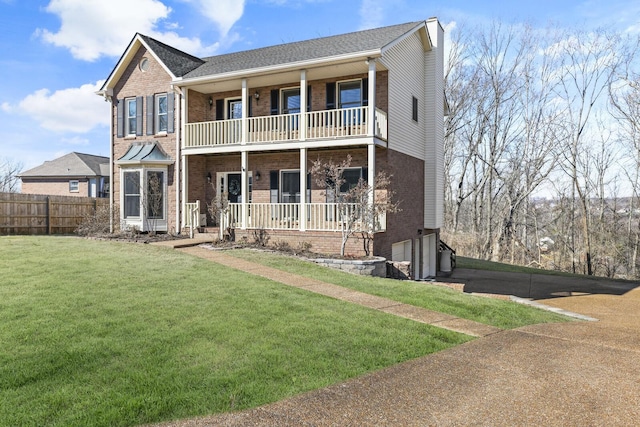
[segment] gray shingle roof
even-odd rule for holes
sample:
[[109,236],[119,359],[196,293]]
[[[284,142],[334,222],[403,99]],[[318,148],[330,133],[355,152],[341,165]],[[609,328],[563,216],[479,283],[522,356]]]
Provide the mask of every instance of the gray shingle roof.
[[102,169],[105,164],[108,169],[109,158],[101,156],[73,152],[59,158],[50,161],[46,161],[41,165],[23,172],[20,175],[21,178],[38,177],[67,177],[90,176],[104,176]]
[[144,41],[154,52],[158,57],[171,71],[176,77],[182,77],[187,73],[200,66],[205,62],[201,59],[193,56],[165,44],[145,35],[139,34]]
[[325,58],[365,51],[380,49],[416,27],[421,21],[367,30],[297,42],[204,58],[205,63],[185,74],[183,78],[192,78],[277,65],[309,60]]

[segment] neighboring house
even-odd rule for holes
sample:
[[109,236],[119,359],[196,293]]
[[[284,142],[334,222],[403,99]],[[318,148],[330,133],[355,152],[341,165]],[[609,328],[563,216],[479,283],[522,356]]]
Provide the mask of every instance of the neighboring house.
[[23,172],[19,176],[22,182],[21,192],[28,194],[61,195],[85,197],[108,197],[110,177],[109,164],[111,160],[107,157],[74,152],[50,161],[46,161],[41,165]]
[[[339,253],[340,235],[333,199],[325,194],[308,173],[314,160],[341,162],[349,153],[353,160],[345,179],[355,182],[361,177],[371,183],[377,171],[383,170],[392,176],[392,187],[403,211],[388,215],[373,241],[373,253],[393,260],[413,260],[416,277],[435,276],[439,232],[443,218],[443,127],[444,117],[443,30],[436,18],[427,20],[199,59],[144,35],[136,34],[98,94],[112,102],[112,203],[120,206],[122,223],[145,231],[153,224],[156,231],[184,231],[193,218],[202,225],[216,225],[205,207],[218,194],[228,195],[229,212],[223,225],[235,228],[236,238],[251,238],[256,230],[266,230],[272,242],[287,242],[293,247],[307,241],[318,252]],[[346,252],[361,253],[362,242],[352,238]],[[159,208],[151,209],[150,200],[161,201]]]

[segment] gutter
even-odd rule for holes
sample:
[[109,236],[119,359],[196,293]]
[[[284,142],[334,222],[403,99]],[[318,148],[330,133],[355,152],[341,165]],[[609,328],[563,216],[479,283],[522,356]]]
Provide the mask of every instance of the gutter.
[[189,78],[185,79],[181,78],[174,79],[171,83],[175,84],[179,83],[183,86],[228,80],[244,77],[255,77],[260,75],[280,73],[288,69],[293,71],[318,66],[327,65],[332,62],[348,62],[371,58],[375,58],[380,57],[382,53],[381,49],[375,49],[373,50],[316,59],[269,66],[258,68],[239,70],[225,73]]

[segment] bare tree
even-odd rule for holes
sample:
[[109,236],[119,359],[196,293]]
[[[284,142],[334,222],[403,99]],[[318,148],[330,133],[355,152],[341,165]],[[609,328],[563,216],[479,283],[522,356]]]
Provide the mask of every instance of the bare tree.
[[363,239],[363,248],[366,255],[370,256],[370,245],[375,233],[381,230],[381,221],[387,213],[399,212],[399,202],[394,201],[394,192],[390,190],[391,178],[382,171],[376,173],[375,182],[371,185],[361,178],[351,187],[343,175],[343,171],[351,166],[352,157],[348,154],[346,159],[339,163],[331,161],[323,162],[319,159],[313,162],[311,173],[314,177],[317,185],[334,201],[335,206],[334,215],[340,224],[341,238],[341,256],[345,257],[345,250],[348,239],[358,232]]
[[[601,30],[593,32],[585,32],[567,33],[563,39],[549,49],[551,55],[557,55],[560,64],[557,70],[559,84],[556,93],[564,105],[567,144],[563,146],[558,153],[561,158],[561,166],[572,182],[572,200],[577,201],[581,210],[581,228],[587,273],[593,275],[591,240],[589,162],[587,156],[592,139],[592,125],[596,103],[601,104],[622,62],[620,55],[620,36]],[[575,246],[576,231],[575,226],[576,218],[572,217],[572,246]],[[574,273],[576,269],[576,259],[572,262]]]
[[0,192],[14,193],[18,191],[20,178],[17,175],[22,171],[23,167],[22,162],[15,161],[9,158],[0,158]]

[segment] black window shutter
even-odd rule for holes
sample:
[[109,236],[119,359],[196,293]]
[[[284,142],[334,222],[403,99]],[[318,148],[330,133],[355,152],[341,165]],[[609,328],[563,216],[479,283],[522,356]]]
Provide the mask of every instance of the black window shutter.
[[167,133],[175,133],[175,112],[174,114],[175,102],[174,93],[167,93]]
[[147,135],[152,135],[155,133],[154,130],[154,96],[147,96],[147,110],[146,115],[147,121],[146,125],[147,129]]
[[278,89],[274,89],[272,90],[271,91],[271,109],[270,111],[271,115],[275,115],[279,114],[279,91]]
[[279,185],[278,181],[279,177],[279,171],[275,170],[276,171],[270,171],[270,202],[273,203],[278,203],[278,197],[279,199],[278,193]]
[[362,106],[368,106],[368,99],[369,95],[368,90],[368,78],[364,78],[362,81]]
[[331,83],[326,83],[326,109],[328,110],[337,108],[336,107],[335,96],[336,89],[335,91],[336,86],[336,82],[329,82]]
[[117,110],[117,137],[121,137],[120,138],[124,137],[124,103],[125,105],[124,99],[118,99],[120,100],[116,100]]
[[253,101],[252,97],[249,97],[248,100],[248,117],[252,117],[253,116],[252,111],[252,107]]
[[312,111],[312,104],[311,99],[312,93],[312,89],[311,85],[308,85],[307,88],[307,109],[306,111],[308,112]]
[[275,171],[270,171],[270,189],[273,190],[278,190],[278,186],[279,172],[278,170],[273,170]]
[[365,183],[368,183],[368,169],[369,168],[365,167],[363,168],[362,169],[362,178]]
[[216,120],[224,120],[224,100],[222,99],[217,99],[215,103],[216,113]]
[[143,134],[143,101],[144,97],[141,96],[136,98],[136,135],[138,136],[142,136]]

